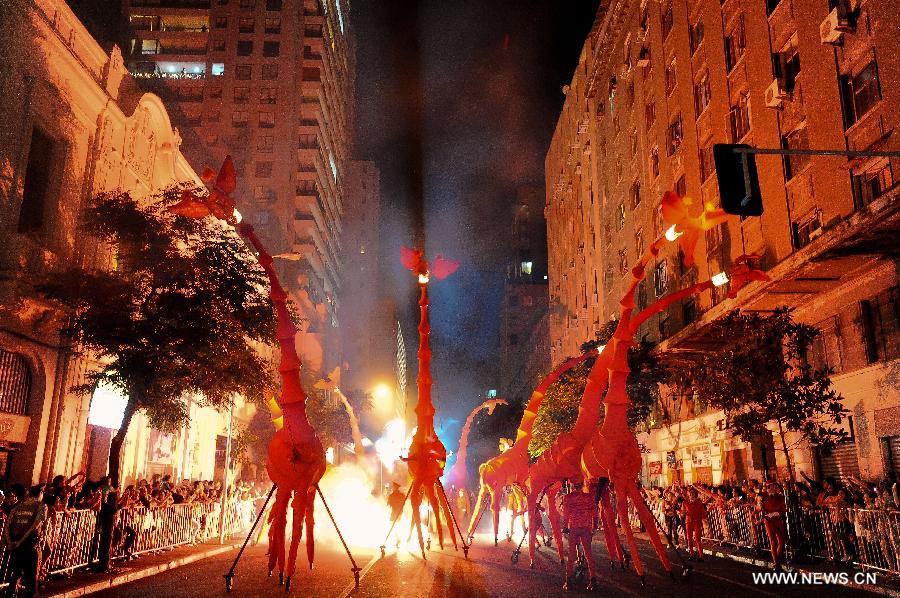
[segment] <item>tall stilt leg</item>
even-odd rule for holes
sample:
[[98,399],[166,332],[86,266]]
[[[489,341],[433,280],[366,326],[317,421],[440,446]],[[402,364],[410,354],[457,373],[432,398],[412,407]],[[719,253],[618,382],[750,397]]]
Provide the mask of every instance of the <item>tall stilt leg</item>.
[[314,524],[314,509],[315,495],[312,489],[307,498],[305,518],[306,536],[306,546],[309,570],[313,569],[315,553]]
[[[385,538],[384,543],[380,547],[382,558],[385,556],[387,542],[388,542],[396,524],[402,516],[403,511],[405,507],[407,501],[409,500],[410,492],[407,492],[404,498],[403,504],[397,516],[391,523],[391,525]],[[412,522],[411,524],[409,533],[411,536],[412,530]],[[398,547],[399,545],[399,539],[398,541]],[[319,491],[321,495],[321,491],[319,490]],[[323,500],[324,503],[324,497]]]
[[455,518],[448,502],[442,486],[439,480],[436,485],[436,499],[440,509],[443,513],[448,530],[449,535],[455,551],[458,547],[456,539],[456,531],[454,528]]
[[628,493],[637,511],[638,515],[646,530],[650,540],[666,571],[672,573],[672,568],[666,550],[660,539],[656,521],[645,502],[643,496],[637,486],[632,485],[629,489]]
[[[438,486],[449,516],[450,520],[458,533],[459,533],[461,543],[463,544],[464,557],[467,558],[468,550],[470,547],[462,533],[459,524],[454,515],[452,509],[450,509],[449,500],[440,481]],[[454,547],[456,548],[455,540],[454,542]]]
[[485,498],[487,498],[488,490],[487,485],[482,483],[479,488],[479,492],[475,504],[475,508],[468,523],[467,535],[471,541],[474,535],[476,528],[485,509]]
[[499,521],[502,497],[502,489],[491,489],[491,507],[493,526],[495,546],[498,546]]
[[286,580],[286,590],[290,590],[291,580],[295,572],[297,555],[302,532],[304,519],[306,512],[307,496],[304,491],[296,490],[292,504],[293,519],[292,534],[285,572]]
[[443,538],[443,528],[440,511],[440,507],[434,492],[434,484],[424,484],[424,491],[435,520],[435,525],[438,537],[439,545],[442,551],[444,547]]
[[[628,500],[628,496],[627,491],[623,491],[617,496],[616,505],[617,512],[623,528],[628,546],[630,551],[636,572],[643,582],[644,578],[644,567],[639,555],[637,545],[631,527],[628,523],[628,512],[627,508]],[[627,482],[623,480],[614,480],[613,482],[618,492],[618,488],[627,488]]]
[[423,560],[427,560],[425,553],[425,544],[422,531],[420,509],[422,498],[422,492],[419,482],[414,482],[411,491],[412,496],[411,501],[413,513],[413,518],[416,530],[420,548]]
[[316,488],[328,515],[331,520],[341,542],[351,562],[351,570],[355,579],[355,587],[359,587],[361,569],[357,564],[341,532],[322,492],[317,484]]
[[[529,556],[530,562],[530,566],[533,567],[535,563],[536,549],[536,535],[537,525],[531,525],[528,531]],[[534,513],[537,507],[539,500],[539,496],[536,490],[530,490],[526,498],[527,512]]]
[[558,554],[561,563],[564,563],[565,558],[564,551],[561,518],[557,505],[556,498],[561,488],[561,484],[558,483],[551,486],[547,492],[547,513],[550,524],[553,537],[555,541]]
[[277,485],[273,484],[271,489],[268,494],[247,535],[230,569],[224,576],[226,584],[226,591],[231,593],[232,587],[232,582],[236,567],[249,541],[260,522],[272,497],[276,490]]

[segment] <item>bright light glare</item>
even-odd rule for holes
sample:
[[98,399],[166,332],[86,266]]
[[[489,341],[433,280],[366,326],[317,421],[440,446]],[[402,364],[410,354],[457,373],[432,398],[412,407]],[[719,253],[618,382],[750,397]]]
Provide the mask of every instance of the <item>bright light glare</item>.
[[673,224],[670,228],[666,230],[665,234],[665,238],[669,241],[674,241],[684,233],[676,231],[676,225]]
[[241,222],[243,218],[240,212],[236,209],[234,209],[233,213],[234,213],[235,220],[236,224]]
[[598,355],[602,353],[602,352],[605,348],[606,345],[604,344],[602,345],[598,345],[596,349]]
[[426,284],[429,282],[430,278],[429,273],[424,273],[426,274],[419,274],[418,276],[418,280],[419,284]]
[[388,422],[385,426],[383,435],[374,442],[377,455],[388,471],[392,472],[395,462],[398,461],[406,448],[406,424],[404,420],[399,417]]
[[725,272],[721,272],[712,276],[711,280],[714,286],[718,287],[723,285],[729,282],[729,278]]
[[334,454],[335,452],[333,447],[328,447],[325,454],[326,460],[329,464],[333,464],[334,462]]
[[378,401],[385,401],[390,399],[392,394],[390,388],[385,384],[378,384],[373,390],[373,397]]
[[101,382],[94,391],[90,404],[88,424],[118,430],[121,426],[125,408],[128,398],[121,390],[114,386],[105,382]]

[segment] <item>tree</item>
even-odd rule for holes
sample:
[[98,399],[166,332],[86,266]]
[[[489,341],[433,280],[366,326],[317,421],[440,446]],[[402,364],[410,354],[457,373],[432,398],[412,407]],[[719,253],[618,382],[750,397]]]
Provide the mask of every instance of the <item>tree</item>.
[[165,208],[179,200],[181,188],[174,187],[140,202],[125,192],[98,196],[84,209],[81,225],[85,233],[113,247],[113,266],[107,269],[71,264],[37,284],[37,289],[66,310],[69,320],[63,332],[71,336],[79,350],[102,365],[78,391],[90,392],[99,382],[114,386],[127,397],[122,423],[112,439],[109,458],[109,474],[118,482],[122,444],[134,414],[143,410],[154,427],[172,431],[187,418],[183,395],[195,394],[201,404],[223,409],[237,394],[258,402],[274,383],[270,366],[253,345],[275,341],[275,316],[267,293],[268,280],[251,251],[231,228],[213,219],[196,220],[170,214]]
[[[802,441],[830,450],[848,434],[839,426],[848,412],[842,404],[842,398],[831,386],[830,369],[817,369],[806,359],[807,353],[819,332],[815,327],[795,322],[789,309],[781,308],[768,315],[746,312],[734,311],[712,324],[709,340],[722,346],[722,350],[703,354],[690,373],[690,381],[699,398],[714,407],[724,410],[731,427],[743,440],[749,441],[760,433],[767,433],[770,422],[777,426],[790,477],[795,477],[790,450]],[[786,432],[797,432],[796,441],[788,443]]]

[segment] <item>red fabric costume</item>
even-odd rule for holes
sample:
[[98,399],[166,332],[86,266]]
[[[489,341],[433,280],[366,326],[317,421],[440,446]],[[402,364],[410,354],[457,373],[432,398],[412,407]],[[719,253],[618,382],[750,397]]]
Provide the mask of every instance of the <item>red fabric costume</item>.
[[703,558],[702,534],[703,528],[703,524],[706,514],[706,505],[698,498],[694,499],[686,498],[683,503],[683,509],[685,520],[685,527],[687,542],[688,552],[697,551],[699,558]]
[[775,567],[780,567],[784,559],[784,553],[787,537],[785,520],[786,508],[784,496],[780,494],[771,495],[767,494],[762,501],[762,509],[764,526],[770,543],[772,560]]

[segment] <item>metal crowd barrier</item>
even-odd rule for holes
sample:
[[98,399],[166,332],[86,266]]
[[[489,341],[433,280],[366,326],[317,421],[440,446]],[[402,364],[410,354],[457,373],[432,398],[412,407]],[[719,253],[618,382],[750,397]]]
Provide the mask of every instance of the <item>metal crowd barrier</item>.
[[[804,509],[794,506],[787,513],[787,557],[802,556],[839,563],[851,564],[864,569],[900,575],[900,511],[893,511],[840,507]],[[702,535],[704,542],[761,552],[770,550],[769,540],[760,514],[752,504],[730,504],[722,505],[708,504]],[[668,525],[664,516],[662,501],[651,501],[649,505],[661,525]],[[634,529],[640,529],[640,522],[634,510],[629,510],[629,522]],[[685,546],[683,522],[676,529],[678,544]]]
[[[134,507],[118,511],[113,530],[111,559],[115,560],[188,544],[204,542],[219,537],[220,527],[221,502],[208,503],[178,504],[162,507]],[[41,571],[43,576],[67,574],[97,562],[99,538],[98,513],[92,510],[75,510],[51,513],[45,525],[43,538]],[[225,538],[248,531],[263,502],[263,498],[245,500],[232,500],[225,505]],[[0,545],[0,589],[8,585],[9,552]]]

